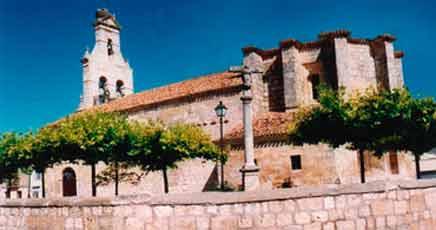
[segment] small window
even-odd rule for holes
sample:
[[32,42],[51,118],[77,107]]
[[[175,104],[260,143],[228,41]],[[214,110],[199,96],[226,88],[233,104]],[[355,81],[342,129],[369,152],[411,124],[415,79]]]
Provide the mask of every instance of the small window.
[[9,190],[5,192],[5,195],[7,199],[10,199],[11,198],[11,194],[10,190]]
[[318,100],[319,98],[319,91],[320,79],[319,75],[311,75],[310,78],[311,83],[312,87],[312,97],[314,100]]
[[17,198],[20,199],[22,198],[22,191],[17,191]]
[[112,40],[110,39],[108,39],[107,44],[107,48],[108,54],[109,56],[113,54],[114,53],[113,48]]
[[123,97],[125,95],[124,90],[124,85],[123,81],[119,80],[116,83],[116,91],[117,97]]
[[392,175],[393,174],[399,174],[398,157],[397,153],[393,152],[390,152],[389,155],[389,162]]
[[101,104],[108,102],[110,98],[110,93],[107,87],[107,79],[103,76],[101,77],[100,77],[98,85],[99,89],[99,94],[98,103]]
[[254,160],[255,165],[258,166],[258,162],[256,158]]
[[290,157],[291,159],[291,164],[292,170],[301,170],[302,168],[301,159],[301,155],[294,155]]

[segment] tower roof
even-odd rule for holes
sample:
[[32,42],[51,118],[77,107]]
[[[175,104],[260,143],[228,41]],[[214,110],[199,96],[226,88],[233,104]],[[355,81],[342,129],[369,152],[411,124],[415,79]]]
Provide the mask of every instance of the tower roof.
[[107,9],[103,8],[102,9],[98,9],[96,13],[96,19],[94,23],[94,26],[102,25],[119,30],[121,29],[121,26],[116,19],[115,16],[110,13]]

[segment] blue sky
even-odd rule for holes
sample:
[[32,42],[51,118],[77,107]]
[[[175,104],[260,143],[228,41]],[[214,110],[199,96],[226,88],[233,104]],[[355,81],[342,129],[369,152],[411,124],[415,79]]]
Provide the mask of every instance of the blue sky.
[[416,96],[436,96],[436,75],[433,71],[436,52],[434,41],[436,37],[436,1],[351,1],[294,1],[266,0],[210,1],[198,0],[170,1],[110,0],[85,0],[65,1],[43,0],[30,1],[14,0],[0,0],[0,132],[36,129],[77,109],[82,88],[82,79],[80,59],[86,47],[92,48],[94,39],[92,24],[97,8],[106,7],[115,12],[123,27],[121,40],[123,53],[134,69],[135,91],[139,91],[207,73],[220,71],[241,63],[241,47],[251,44],[263,48],[277,47],[279,41],[289,38],[295,38],[303,41],[314,40],[319,32],[345,28],[351,30],[354,37],[372,37],[387,32],[397,36],[396,48],[406,52],[403,61],[406,84]]

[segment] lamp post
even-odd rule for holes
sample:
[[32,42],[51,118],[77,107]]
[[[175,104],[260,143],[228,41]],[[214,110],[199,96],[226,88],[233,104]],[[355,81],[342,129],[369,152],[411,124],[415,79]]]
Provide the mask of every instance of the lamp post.
[[[223,149],[224,147],[223,128],[223,119],[225,116],[227,111],[227,107],[224,105],[222,101],[220,101],[218,105],[214,109],[218,118],[219,118],[220,124],[220,145],[221,155],[225,154]],[[224,190],[224,170],[223,161],[220,157],[220,167],[221,181],[220,187],[221,185],[221,190]]]

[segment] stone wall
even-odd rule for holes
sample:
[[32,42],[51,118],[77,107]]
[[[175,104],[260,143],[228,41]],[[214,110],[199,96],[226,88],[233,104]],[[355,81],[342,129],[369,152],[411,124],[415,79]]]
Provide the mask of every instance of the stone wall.
[[424,180],[422,181],[406,181],[374,182],[363,185],[343,186],[328,186],[313,188],[254,191],[241,193],[202,193],[155,196],[146,195],[128,196],[111,199],[107,198],[69,199],[40,199],[16,201],[0,201],[0,229],[66,229],[70,230],[89,229],[127,229],[131,230],[142,229],[275,229],[296,229],[300,230],[319,229],[329,230],[386,229],[434,229],[436,222],[436,180]]
[[[262,187],[271,188],[277,188],[289,186],[315,185],[324,184],[347,184],[360,183],[360,165],[357,153],[342,147],[333,149],[323,144],[315,145],[293,146],[285,143],[277,142],[269,142],[271,143],[255,144],[255,158],[257,163],[260,168],[259,176]],[[389,156],[387,155],[380,158],[376,157],[369,153],[365,153],[365,172],[367,181],[376,181],[378,180],[406,178],[415,179],[415,171],[413,158],[409,154],[401,153],[397,153],[398,165],[398,173],[393,172],[389,163]],[[241,187],[242,180],[242,176],[239,170],[243,166],[244,160],[243,148],[240,146],[235,146],[229,154],[229,159],[225,166],[225,180],[236,188]],[[298,170],[292,170],[291,165],[291,156],[300,154],[302,169]]]

